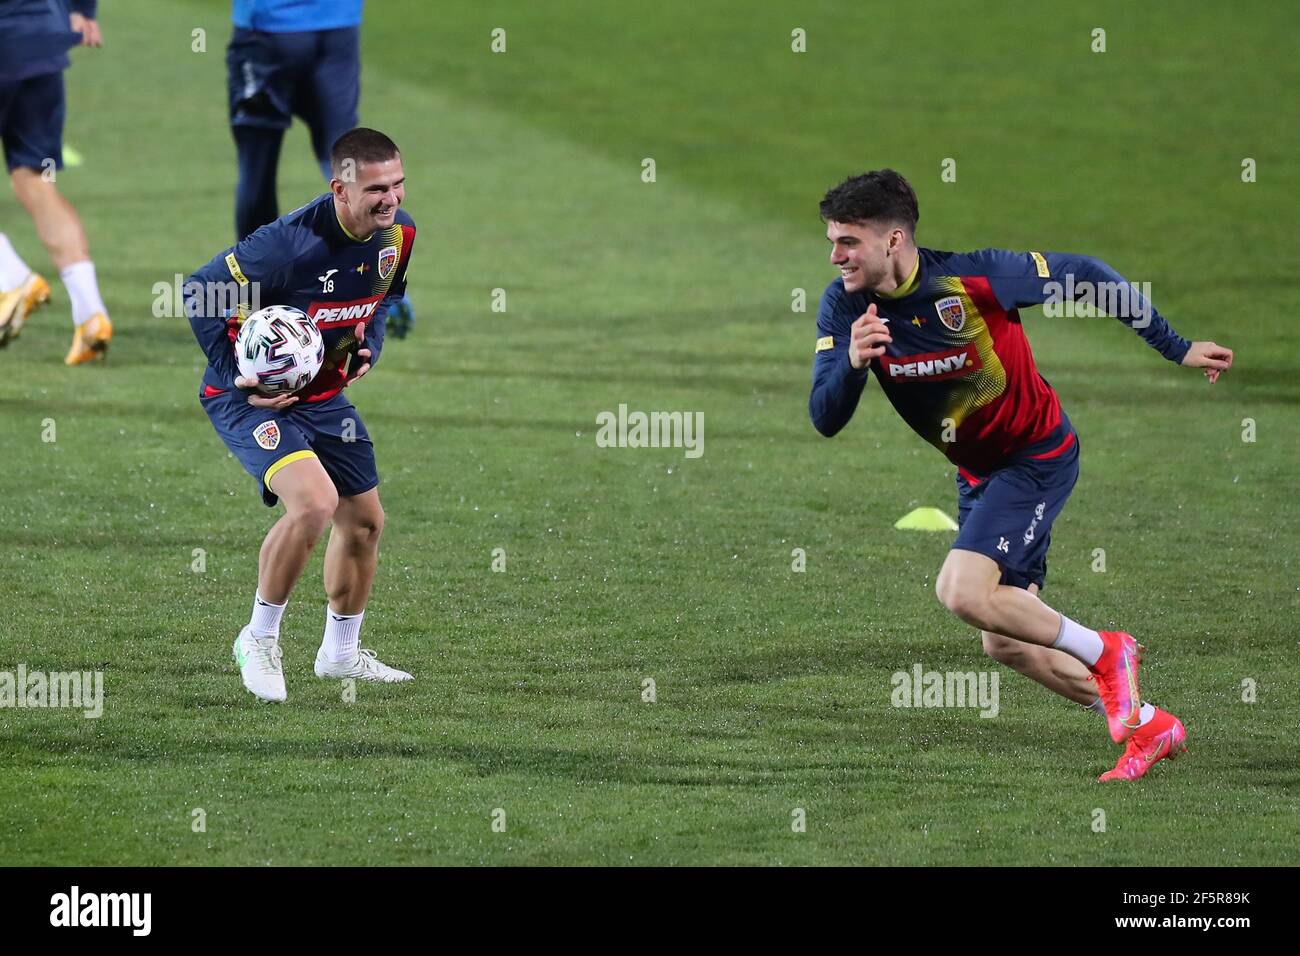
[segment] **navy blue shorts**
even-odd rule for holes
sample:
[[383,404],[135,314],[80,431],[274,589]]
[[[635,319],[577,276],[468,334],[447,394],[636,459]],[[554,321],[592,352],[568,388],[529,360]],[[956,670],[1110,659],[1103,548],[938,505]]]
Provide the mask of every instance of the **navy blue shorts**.
[[283,411],[260,408],[249,403],[245,394],[236,390],[202,398],[201,402],[219,436],[229,450],[258,482],[264,503],[273,507],[279,499],[270,489],[270,481],[278,471],[287,465],[306,458],[318,458],[341,497],[358,495],[379,485],[372,441],[356,409],[342,393],[319,403],[297,404]]
[[24,167],[44,172],[48,160],[53,160],[53,169],[63,169],[62,142],[66,105],[62,70],[14,82],[0,83],[0,134],[8,170]]
[[309,126],[316,157],[327,157],[336,139],[357,125],[360,78],[359,27],[292,33],[270,33],[236,27],[226,52],[230,125],[286,130],[296,114]]
[[1069,432],[1068,447],[1053,455],[1023,458],[980,480],[959,470],[957,477],[959,532],[953,548],[980,553],[996,561],[1002,568],[1001,584],[1027,589],[1031,583],[1043,588],[1047,569],[1046,561],[1052,524],[1064,506],[1077,480],[1079,471],[1079,447],[1076,434]]

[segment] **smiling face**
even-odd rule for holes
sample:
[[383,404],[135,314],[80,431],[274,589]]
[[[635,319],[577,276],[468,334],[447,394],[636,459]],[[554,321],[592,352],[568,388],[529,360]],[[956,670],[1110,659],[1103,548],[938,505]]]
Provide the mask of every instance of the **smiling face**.
[[875,291],[892,276],[892,257],[906,241],[906,234],[900,227],[883,225],[873,222],[843,223],[832,220],[827,222],[827,238],[832,244],[830,262],[840,270],[846,292]]
[[404,199],[405,179],[400,153],[391,159],[357,164],[353,181],[344,181],[337,178],[330,181],[340,222],[357,239],[366,239],[375,232],[393,226],[397,209]]

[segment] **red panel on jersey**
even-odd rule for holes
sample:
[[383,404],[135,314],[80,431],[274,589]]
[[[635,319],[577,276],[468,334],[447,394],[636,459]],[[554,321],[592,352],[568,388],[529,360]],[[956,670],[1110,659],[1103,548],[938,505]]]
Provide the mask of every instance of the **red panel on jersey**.
[[977,473],[988,473],[1016,451],[1047,438],[1061,423],[1061,411],[1057,395],[1038,373],[1017,312],[1003,311],[985,276],[961,277],[967,294],[979,310],[991,334],[994,349],[1006,373],[1006,388],[1001,395],[966,419],[958,429],[956,442],[952,443],[949,458]]
[[401,225],[401,229],[403,238],[401,258],[393,274],[395,278],[401,275],[404,277],[404,272],[412,250],[415,233],[414,226]]

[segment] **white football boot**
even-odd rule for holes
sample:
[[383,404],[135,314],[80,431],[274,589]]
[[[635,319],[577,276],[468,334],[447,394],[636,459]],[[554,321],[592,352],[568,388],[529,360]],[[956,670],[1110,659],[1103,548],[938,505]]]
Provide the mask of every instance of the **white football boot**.
[[254,636],[250,627],[246,625],[235,640],[232,651],[240,670],[244,686],[260,700],[274,702],[284,702],[287,696],[282,665],[282,651],[278,639]]
[[320,678],[341,679],[349,678],[378,683],[393,683],[413,681],[414,677],[409,673],[393,668],[377,660],[376,651],[360,648],[356,658],[346,662],[332,662],[323,657],[319,650],[315,662],[315,674]]

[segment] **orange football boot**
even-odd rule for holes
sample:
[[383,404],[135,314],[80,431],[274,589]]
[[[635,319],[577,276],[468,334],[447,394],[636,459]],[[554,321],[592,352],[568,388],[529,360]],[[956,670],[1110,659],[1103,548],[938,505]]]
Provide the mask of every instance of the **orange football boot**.
[[30,314],[50,300],[50,287],[44,278],[32,272],[23,283],[15,289],[0,294],[0,347],[4,347],[10,341],[19,337],[22,328]]
[[112,326],[107,316],[102,313],[97,313],[84,323],[76,327],[71,348],[65,359],[65,364],[72,366],[84,363],[104,356],[112,336]]

